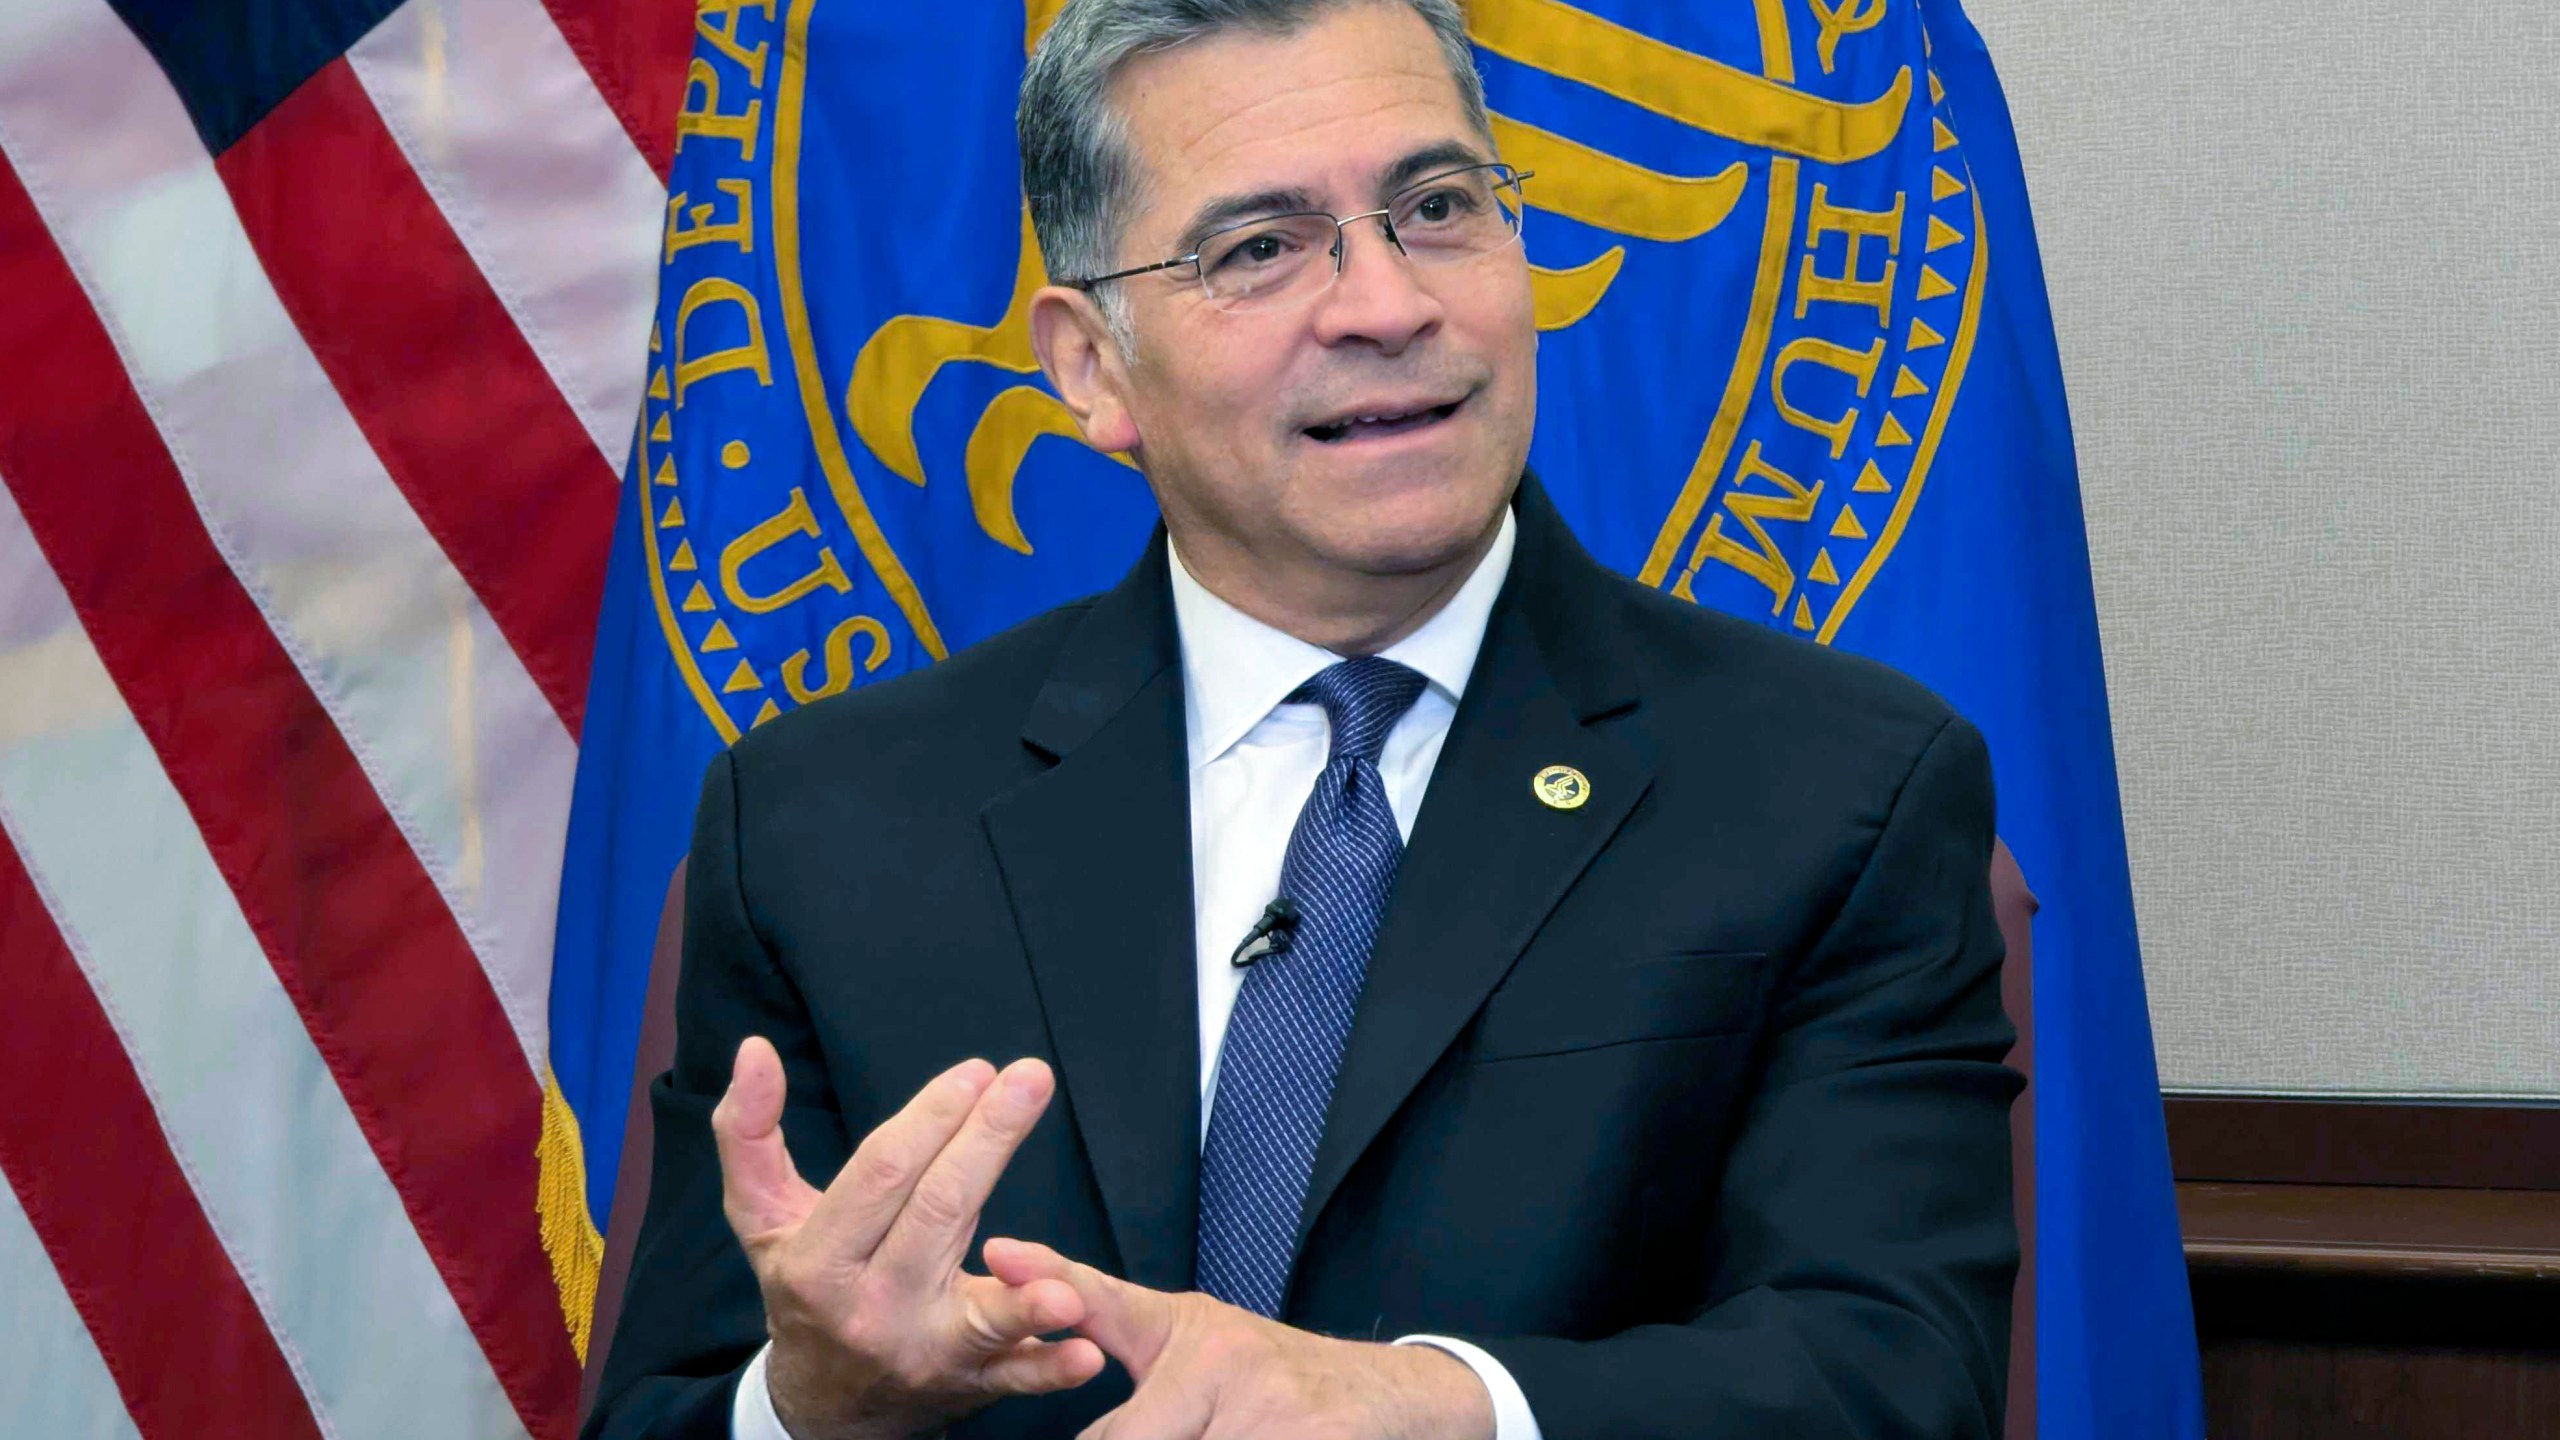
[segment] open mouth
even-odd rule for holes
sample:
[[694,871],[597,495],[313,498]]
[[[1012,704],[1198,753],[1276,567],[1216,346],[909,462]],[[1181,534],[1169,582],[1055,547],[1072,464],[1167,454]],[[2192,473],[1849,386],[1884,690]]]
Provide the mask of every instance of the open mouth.
[[1399,435],[1431,426],[1447,419],[1465,402],[1461,400],[1417,410],[1353,416],[1335,422],[1306,427],[1304,433],[1322,443],[1331,444]]

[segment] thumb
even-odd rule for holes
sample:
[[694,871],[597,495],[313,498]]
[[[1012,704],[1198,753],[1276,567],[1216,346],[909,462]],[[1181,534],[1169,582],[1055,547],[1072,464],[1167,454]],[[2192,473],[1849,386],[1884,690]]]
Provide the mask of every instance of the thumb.
[[1074,1327],[1128,1369],[1134,1379],[1143,1381],[1170,1340],[1178,1311],[1178,1298],[1115,1277],[1062,1256],[1045,1245],[1010,1239],[989,1239],[982,1250],[991,1274],[1008,1284],[1020,1286],[1042,1279],[1064,1280],[1084,1302],[1085,1318]]
[[797,1226],[815,1204],[819,1193],[800,1176],[787,1150],[780,1128],[787,1085],[778,1053],[767,1039],[754,1035],[742,1043],[734,1062],[731,1082],[710,1118],[722,1173],[724,1209],[734,1232],[752,1249],[754,1240]]

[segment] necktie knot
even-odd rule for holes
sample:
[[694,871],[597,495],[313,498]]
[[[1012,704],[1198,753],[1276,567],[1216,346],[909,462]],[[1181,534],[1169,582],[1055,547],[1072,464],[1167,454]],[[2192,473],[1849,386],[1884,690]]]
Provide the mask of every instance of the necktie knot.
[[1383,657],[1371,656],[1342,661],[1317,674],[1289,696],[1291,702],[1320,704],[1327,712],[1331,730],[1329,761],[1350,758],[1376,763],[1392,726],[1413,706],[1428,682],[1418,671]]

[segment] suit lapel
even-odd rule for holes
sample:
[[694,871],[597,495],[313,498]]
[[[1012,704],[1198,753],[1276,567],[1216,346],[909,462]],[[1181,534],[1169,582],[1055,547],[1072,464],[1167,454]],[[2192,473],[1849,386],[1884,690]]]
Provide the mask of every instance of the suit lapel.
[[1195,1244],[1198,1113],[1197,995],[1183,693],[1161,536],[1128,579],[1099,599],[1069,637],[1023,728],[1024,743],[1057,763],[988,805],[983,818],[1007,888],[1057,1053],[1067,1109],[1090,1159],[1126,1277],[1150,1287],[1179,1290],[1191,1286]]
[[[1519,546],[1469,684],[1433,774],[1372,959],[1302,1209],[1301,1243],[1351,1168],[1497,985],[1547,916],[1651,785],[1651,769],[1633,746],[1591,723],[1635,704],[1634,680],[1611,665],[1610,577],[1578,547],[1531,478],[1518,499]],[[1532,777],[1559,764],[1588,777],[1588,799],[1576,809],[1552,809],[1533,792]]]

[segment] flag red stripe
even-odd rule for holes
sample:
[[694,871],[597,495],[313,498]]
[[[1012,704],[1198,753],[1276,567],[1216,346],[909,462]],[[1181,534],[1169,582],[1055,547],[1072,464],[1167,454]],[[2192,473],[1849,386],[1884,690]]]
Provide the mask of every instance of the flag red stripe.
[[216,162],[273,288],[392,478],[476,595],[574,738],[580,725],[616,505],[618,479],[398,147],[352,69],[342,57],[316,73]]
[[134,1422],[145,1438],[244,1435],[317,1438],[320,1432],[301,1388],[178,1164],[128,1054],[42,902],[14,847],[0,834],[0,1039],[0,1092],[15,1098],[0,1107],[0,1164],[100,1352]]
[[675,140],[674,123],[682,92],[682,80],[693,45],[693,5],[651,0],[542,0],[553,21],[644,158],[663,183],[669,176]]
[[[479,962],[341,736],[212,542],[167,449],[14,169],[0,160],[0,469],[100,656],[165,768],[510,1398],[534,1436],[565,1437],[572,1427],[578,1376],[533,1211],[541,1094]],[[125,1274],[122,1285],[159,1296],[164,1285],[146,1272]],[[12,997],[11,1010],[45,1015]]]

